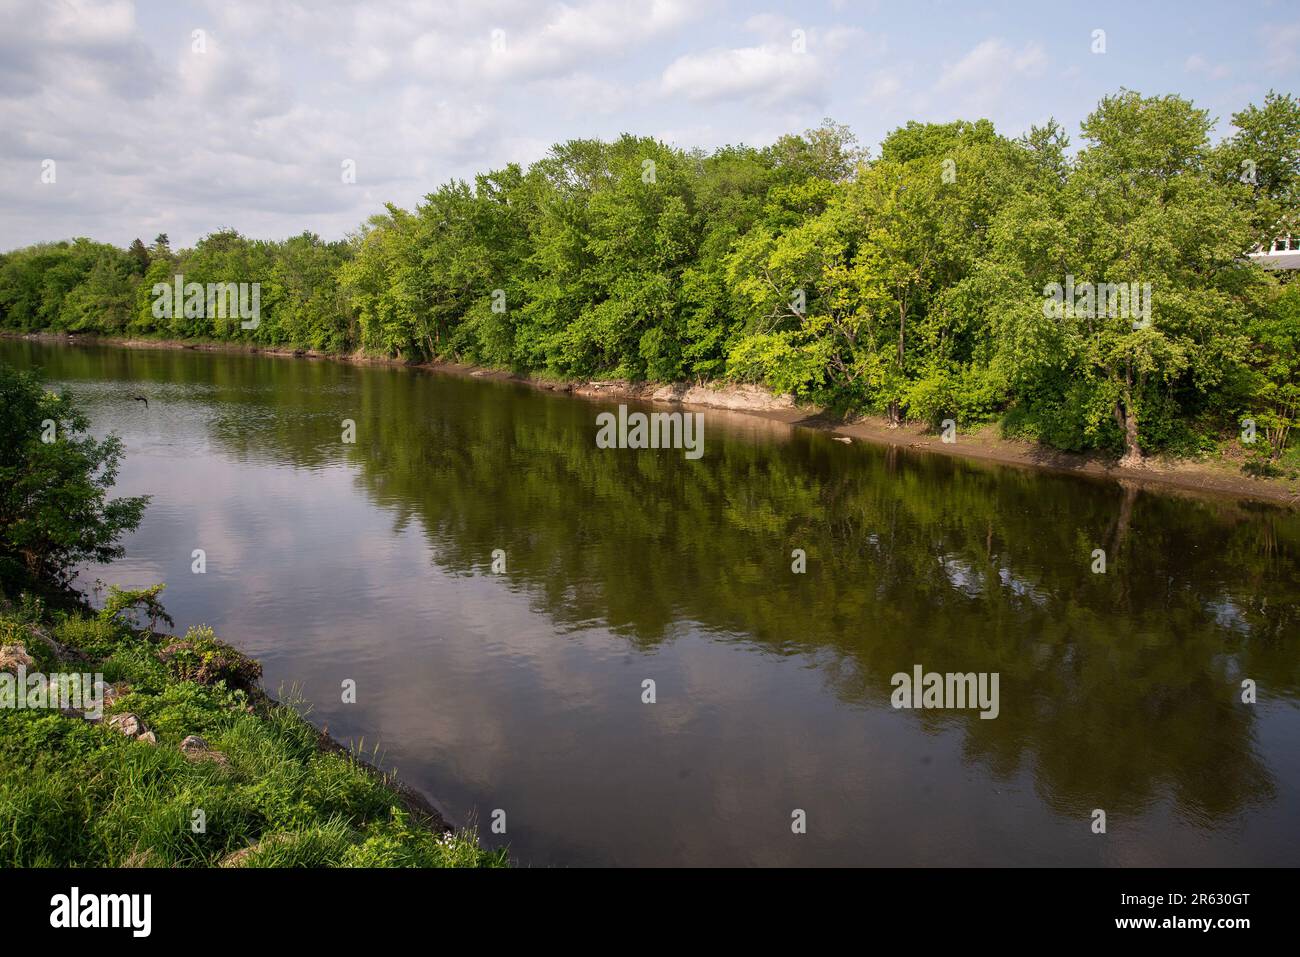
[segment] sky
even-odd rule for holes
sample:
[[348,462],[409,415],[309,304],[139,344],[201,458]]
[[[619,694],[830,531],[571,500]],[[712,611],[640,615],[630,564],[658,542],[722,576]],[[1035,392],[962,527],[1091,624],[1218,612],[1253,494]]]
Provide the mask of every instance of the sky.
[[1220,119],[1218,135],[1230,132],[1230,115],[1269,91],[1300,92],[1300,4],[1293,2],[951,2],[940,0],[764,2],[760,0],[438,0],[427,2],[340,0],[0,0],[0,249],[81,236],[123,245],[167,232],[175,248],[222,227],[273,240],[310,230],[328,239],[342,238],[389,202],[409,208],[444,181],[543,156],[551,144],[575,138],[646,134],[687,149],[743,142],[759,147],[830,118],[849,125],[868,149],[907,120],[990,119],[1009,136],[1054,116],[1073,135],[1100,98],[1121,88],[1185,96]]

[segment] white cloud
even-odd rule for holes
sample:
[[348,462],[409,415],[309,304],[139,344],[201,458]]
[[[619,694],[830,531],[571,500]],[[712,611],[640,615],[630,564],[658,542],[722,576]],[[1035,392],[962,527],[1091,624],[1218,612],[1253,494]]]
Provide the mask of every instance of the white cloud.
[[872,75],[866,85],[865,94],[866,103],[882,103],[895,99],[903,92],[904,84],[897,72],[887,71],[880,71]]
[[[337,238],[389,201],[409,207],[444,180],[543,155],[550,144],[571,138],[660,131],[690,147],[741,141],[759,146],[832,115],[872,144],[899,122],[985,115],[1013,133],[1042,115],[1079,116],[1120,81],[1145,91],[1167,85],[1169,62],[1191,87],[1207,82],[1224,63],[1257,63],[1264,72],[1252,90],[1221,89],[1224,113],[1238,109],[1266,83],[1283,88],[1300,60],[1300,24],[1224,21],[1210,60],[1162,33],[1129,77],[1095,69],[1095,58],[1069,80],[1070,42],[1046,31],[1041,45],[997,37],[986,17],[953,7],[947,20],[953,36],[994,37],[942,60],[929,11],[891,8],[889,44],[876,27],[887,20],[855,2],[836,12],[823,4],[765,13],[765,5],[705,0],[394,0],[365,5],[346,0],[171,0],[166,4],[108,0],[0,0],[0,248],[81,234],[121,243],[165,229],[180,246],[221,225],[272,238],[310,228]],[[57,184],[39,182],[44,158],[58,161]],[[358,183],[340,182],[340,162],[356,160]],[[191,30],[206,30],[207,53],[191,53]],[[492,30],[504,30],[504,49],[493,51]],[[1059,71],[1047,61],[1048,52],[1064,56]]]
[[1184,69],[1187,73],[1204,75],[1215,80],[1224,79],[1231,75],[1231,68],[1224,64],[1212,64],[1199,54],[1192,54],[1184,61]]
[[860,28],[848,26],[833,26],[820,35],[819,42],[820,48],[835,56],[847,53],[853,53],[858,55],[877,56],[884,52],[883,39]]
[[47,28],[68,44],[93,46],[118,43],[129,40],[135,25],[134,7],[130,0],[98,3],[85,0],[59,0],[45,6]]
[[1293,72],[1300,66],[1300,23],[1271,25],[1264,30],[1265,65],[1270,70],[1280,72]]
[[512,79],[554,75],[567,70],[587,67],[603,59],[624,54],[639,44],[671,32],[697,17],[698,6],[682,0],[652,0],[649,5],[608,0],[596,0],[580,6],[558,5],[540,27],[516,32],[502,28],[504,42],[501,49],[493,49],[488,37],[484,74],[491,78]]
[[1040,76],[1047,65],[1047,56],[1041,44],[1032,41],[1017,51],[1001,39],[992,38],[981,42],[960,59],[945,66],[934,86],[935,92],[957,100],[982,112],[994,112],[1001,106],[1004,95],[1027,80]]
[[595,113],[605,115],[611,114],[626,107],[635,94],[634,90],[590,73],[573,73],[559,78],[541,81],[539,85],[546,93],[552,102],[571,116]]
[[661,81],[661,91],[668,96],[682,96],[691,101],[750,99],[766,104],[795,101],[825,101],[827,77],[822,63],[811,52],[796,53],[789,46],[767,45],[735,49],[722,49],[679,57],[664,70]]

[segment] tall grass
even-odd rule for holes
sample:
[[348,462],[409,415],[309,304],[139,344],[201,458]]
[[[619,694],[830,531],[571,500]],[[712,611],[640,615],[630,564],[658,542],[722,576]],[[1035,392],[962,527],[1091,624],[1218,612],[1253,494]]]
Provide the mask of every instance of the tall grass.
[[[321,749],[319,733],[291,706],[270,701],[255,690],[181,680],[159,656],[159,640],[118,620],[76,612],[47,617],[10,606],[0,615],[0,636],[6,644],[23,644],[44,670],[99,671],[122,692],[99,723],[49,710],[0,709],[0,867],[70,866],[461,867],[505,866],[507,853],[482,850],[472,832],[443,833],[415,817],[393,785],[350,753]],[[107,723],[112,714],[136,713],[157,736],[157,745],[129,738]],[[178,747],[192,733],[204,737],[215,756],[191,760]]]

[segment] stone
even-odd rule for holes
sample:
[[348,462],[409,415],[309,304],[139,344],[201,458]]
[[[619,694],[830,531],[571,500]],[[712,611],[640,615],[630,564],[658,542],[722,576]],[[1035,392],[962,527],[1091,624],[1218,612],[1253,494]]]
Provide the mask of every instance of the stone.
[[25,647],[20,644],[13,644],[0,646],[0,671],[10,671],[16,673],[19,667],[29,669],[34,667],[35,661],[27,652]]
[[108,722],[109,726],[130,737],[137,737],[145,731],[143,723],[138,716],[132,713],[123,713],[111,717]]
[[150,731],[146,731],[137,736],[136,740],[155,745],[157,744],[157,738],[154,732]]
[[228,766],[228,759],[226,755],[217,751],[213,751],[204,739],[197,735],[189,735],[180,743],[180,749],[182,753],[188,760],[197,762],[202,761],[207,761],[223,767]]

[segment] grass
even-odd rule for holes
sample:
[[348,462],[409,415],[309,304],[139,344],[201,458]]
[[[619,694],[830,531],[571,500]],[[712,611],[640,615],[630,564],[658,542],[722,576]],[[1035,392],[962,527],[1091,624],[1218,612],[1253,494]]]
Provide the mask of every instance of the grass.
[[[192,629],[183,640],[156,635],[116,616],[78,611],[47,613],[39,603],[27,599],[20,607],[5,603],[0,613],[0,644],[22,646],[34,661],[27,671],[98,673],[119,692],[99,723],[52,709],[0,709],[0,867],[70,866],[451,867],[506,866],[506,851],[484,851],[471,831],[441,833],[409,808],[392,782],[345,752],[322,748],[320,735],[293,707],[269,700],[247,681],[258,667],[204,629]],[[108,723],[112,715],[135,713],[157,737],[157,744],[128,737]],[[206,758],[188,757],[178,746],[187,735],[201,735],[211,750]]]

